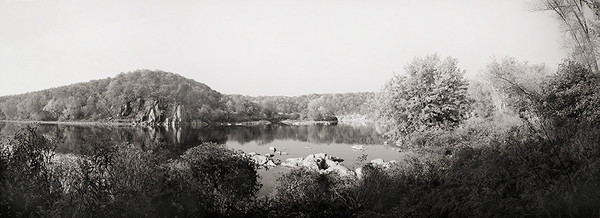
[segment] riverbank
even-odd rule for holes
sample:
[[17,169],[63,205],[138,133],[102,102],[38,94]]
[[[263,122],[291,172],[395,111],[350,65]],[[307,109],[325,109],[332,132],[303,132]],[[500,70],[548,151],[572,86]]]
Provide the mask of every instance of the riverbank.
[[[339,122],[335,121],[321,121],[299,120],[284,120],[277,122],[273,122],[266,120],[260,120],[256,121],[234,122],[219,122],[210,124],[202,125],[202,126],[264,126],[274,124],[278,124],[298,126],[311,125],[335,125]],[[135,122],[126,122],[104,121],[42,121],[20,120],[0,120],[0,122],[14,123],[29,124],[44,124],[67,125],[92,126],[114,126],[118,127],[139,126],[148,126],[146,125],[141,125]],[[183,126],[191,126],[189,125],[180,125]]]
[[375,122],[366,115],[356,114],[350,114],[348,115],[341,115],[337,116],[339,125],[340,124],[350,125],[357,126],[367,126],[374,125]]
[[66,125],[71,125],[90,126],[132,126],[132,124],[130,123],[113,122],[99,121],[38,121],[18,120],[0,120],[0,122],[12,123],[29,124],[45,124]]
[[279,122],[279,123],[287,125],[301,126],[308,125],[327,125],[325,126],[332,125],[337,125],[338,123],[338,121],[320,121],[302,120],[283,120]]

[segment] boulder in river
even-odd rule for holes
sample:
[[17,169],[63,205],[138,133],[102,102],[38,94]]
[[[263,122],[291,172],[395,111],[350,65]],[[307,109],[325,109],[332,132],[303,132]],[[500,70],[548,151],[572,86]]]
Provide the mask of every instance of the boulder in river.
[[277,166],[273,160],[268,160],[266,164],[265,165],[270,167],[274,167]]
[[337,157],[333,157],[328,155],[324,153],[319,153],[315,154],[311,154],[304,158],[288,158],[285,162],[280,165],[293,168],[298,167],[305,167],[305,168],[323,173],[337,172],[340,176],[345,176],[356,175],[353,171],[348,169],[340,163],[343,159]]
[[389,168],[395,164],[396,164],[396,160],[393,160],[386,162],[382,159],[380,158],[372,160],[371,159],[371,164],[378,166],[380,166],[386,169]]
[[270,160],[267,157],[259,155],[256,155],[252,156],[253,161],[257,164],[259,165],[263,165],[267,163]]
[[357,178],[361,179],[363,176],[363,172],[361,171],[363,171],[362,167],[358,167],[360,168],[355,169],[355,174],[357,177]]
[[351,148],[355,150],[364,150],[365,149],[363,145],[353,145]]
[[297,167],[302,165],[303,159],[304,158],[290,158],[286,159],[286,162],[281,163],[282,166],[291,167]]
[[382,165],[386,162],[382,159],[380,158],[372,160],[371,159],[371,163],[375,165]]

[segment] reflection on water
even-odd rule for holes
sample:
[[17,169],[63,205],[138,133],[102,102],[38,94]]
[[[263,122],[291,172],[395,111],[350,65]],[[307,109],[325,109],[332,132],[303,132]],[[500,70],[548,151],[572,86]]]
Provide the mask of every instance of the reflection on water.
[[[118,127],[112,126],[92,126],[44,124],[35,125],[31,124],[0,122],[0,135],[11,136],[19,129],[29,125],[35,126],[40,133],[48,137],[58,139],[57,152],[62,153],[84,154],[90,149],[100,145],[115,145],[123,143],[129,143],[160,153],[160,157],[171,158],[176,158],[190,148],[205,142],[212,142],[224,144],[228,147],[246,152],[271,153],[269,147],[274,147],[285,152],[287,154],[277,154],[274,158],[284,162],[287,158],[305,157],[310,154],[317,153],[324,153],[343,158],[345,166],[351,168],[356,167],[358,158],[365,155],[370,159],[381,158],[385,160],[398,160],[403,158],[403,154],[396,151],[392,146],[382,145],[383,140],[373,127],[358,127],[342,125],[332,126],[322,126],[318,125],[306,126],[293,126],[275,125],[248,127],[243,127],[167,128]],[[268,170],[259,170],[263,186],[258,195],[265,195],[270,192],[277,177],[290,169],[284,167],[278,167]],[[364,150],[355,150],[351,148],[353,144],[367,145]]]
[[319,144],[381,144],[383,140],[376,132],[374,128],[368,127],[358,127],[342,125],[330,126],[313,125],[309,126],[293,126],[275,125],[248,127],[215,127],[193,128],[184,127],[168,128],[117,127],[111,126],[91,126],[52,124],[29,124],[0,122],[0,135],[11,135],[19,129],[28,125],[36,127],[40,133],[50,137],[58,138],[60,142],[57,146],[57,152],[79,154],[84,147],[100,144],[110,144],[130,143],[140,146],[145,149],[167,148],[175,154],[180,154],[192,147],[205,142],[212,142],[226,144],[233,142],[242,145],[248,143],[260,145],[267,145],[276,140],[289,140]]

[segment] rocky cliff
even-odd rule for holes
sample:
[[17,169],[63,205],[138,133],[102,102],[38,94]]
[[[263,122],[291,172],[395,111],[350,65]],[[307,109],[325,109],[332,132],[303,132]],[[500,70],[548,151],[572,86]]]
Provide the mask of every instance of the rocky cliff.
[[192,118],[188,109],[184,105],[170,102],[158,99],[152,99],[138,98],[134,100],[124,103],[121,107],[119,115],[119,119],[129,119],[134,125],[155,126],[165,126],[194,125],[198,126],[202,125],[206,125],[206,123]]

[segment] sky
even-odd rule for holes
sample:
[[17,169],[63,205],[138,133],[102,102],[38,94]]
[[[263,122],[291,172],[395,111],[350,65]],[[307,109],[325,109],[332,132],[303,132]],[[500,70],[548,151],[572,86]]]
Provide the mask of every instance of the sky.
[[405,66],[415,58],[435,53],[443,57],[449,56],[458,59],[459,67],[467,71],[468,77],[476,77],[491,60],[512,57],[535,64],[544,64],[554,69],[566,56],[559,24],[550,13],[533,10],[531,0],[366,0],[362,1],[342,0],[298,0],[132,1],[0,0],[0,96],[27,92],[115,76],[120,73],[141,69],[160,70],[176,73],[203,83],[224,94],[263,95],[282,95],[289,96],[316,93],[329,93],[377,91],[395,74],[402,74]]

